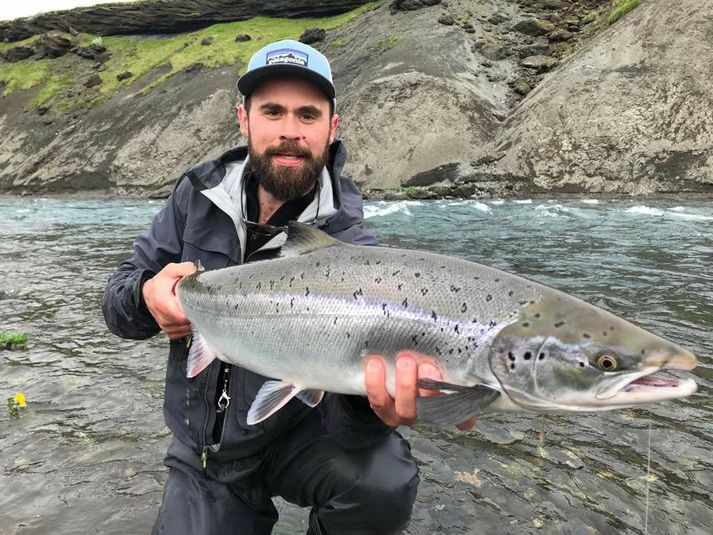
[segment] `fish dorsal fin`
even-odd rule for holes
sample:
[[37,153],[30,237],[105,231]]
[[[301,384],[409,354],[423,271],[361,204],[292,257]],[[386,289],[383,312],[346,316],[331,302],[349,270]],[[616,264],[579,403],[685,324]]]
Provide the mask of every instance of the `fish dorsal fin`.
[[281,256],[286,257],[292,257],[304,254],[323,248],[338,245],[342,243],[324,232],[314,227],[302,223],[291,221],[288,225],[287,239],[281,250]]

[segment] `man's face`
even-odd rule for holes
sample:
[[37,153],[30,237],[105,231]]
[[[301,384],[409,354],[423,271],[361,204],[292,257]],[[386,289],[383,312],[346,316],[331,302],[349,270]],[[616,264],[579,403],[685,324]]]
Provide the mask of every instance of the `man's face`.
[[249,114],[242,104],[237,109],[242,134],[247,137],[250,158],[261,185],[278,200],[286,201],[297,198],[309,192],[315,184],[327,159],[329,144],[333,141],[338,123],[338,115],[331,115],[328,98],[312,84],[300,78],[280,78],[265,81],[251,93]]

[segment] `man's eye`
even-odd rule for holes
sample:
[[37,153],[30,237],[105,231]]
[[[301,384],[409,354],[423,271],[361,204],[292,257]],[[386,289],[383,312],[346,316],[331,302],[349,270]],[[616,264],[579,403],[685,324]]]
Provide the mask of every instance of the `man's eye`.
[[311,114],[302,114],[302,120],[306,121],[307,122],[314,122],[317,118],[315,115]]

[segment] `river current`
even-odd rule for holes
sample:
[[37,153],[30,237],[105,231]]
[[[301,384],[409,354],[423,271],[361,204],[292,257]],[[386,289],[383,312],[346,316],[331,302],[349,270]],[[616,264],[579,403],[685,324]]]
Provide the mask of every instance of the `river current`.
[[[520,414],[483,416],[470,433],[421,427],[404,430],[421,468],[421,484],[408,534],[709,534],[713,523],[713,207],[707,201],[568,199],[366,202],[366,224],[384,244],[443,253],[481,262],[549,284],[611,311],[686,347],[699,357],[700,366],[692,372],[700,391],[690,398],[640,408],[592,414],[542,417]],[[149,534],[160,501],[165,474],[162,459],[169,436],[161,412],[167,342],[163,335],[141,342],[118,339],[107,331],[101,314],[101,297],[106,281],[119,262],[131,255],[131,243],[161,207],[164,201],[0,197],[0,332],[24,331],[29,335],[27,350],[0,350],[0,393],[4,400],[22,390],[29,405],[16,416],[0,411],[0,534]],[[304,533],[306,512],[277,500],[281,516],[275,535]]]

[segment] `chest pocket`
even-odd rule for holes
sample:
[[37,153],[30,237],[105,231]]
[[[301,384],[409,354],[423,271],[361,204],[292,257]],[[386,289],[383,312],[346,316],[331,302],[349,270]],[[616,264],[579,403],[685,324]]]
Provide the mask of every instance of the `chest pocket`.
[[216,230],[206,225],[188,227],[184,230],[183,239],[184,244],[182,257],[182,261],[191,261],[200,260],[206,269],[217,269],[238,264],[240,260],[240,250],[237,235]]

